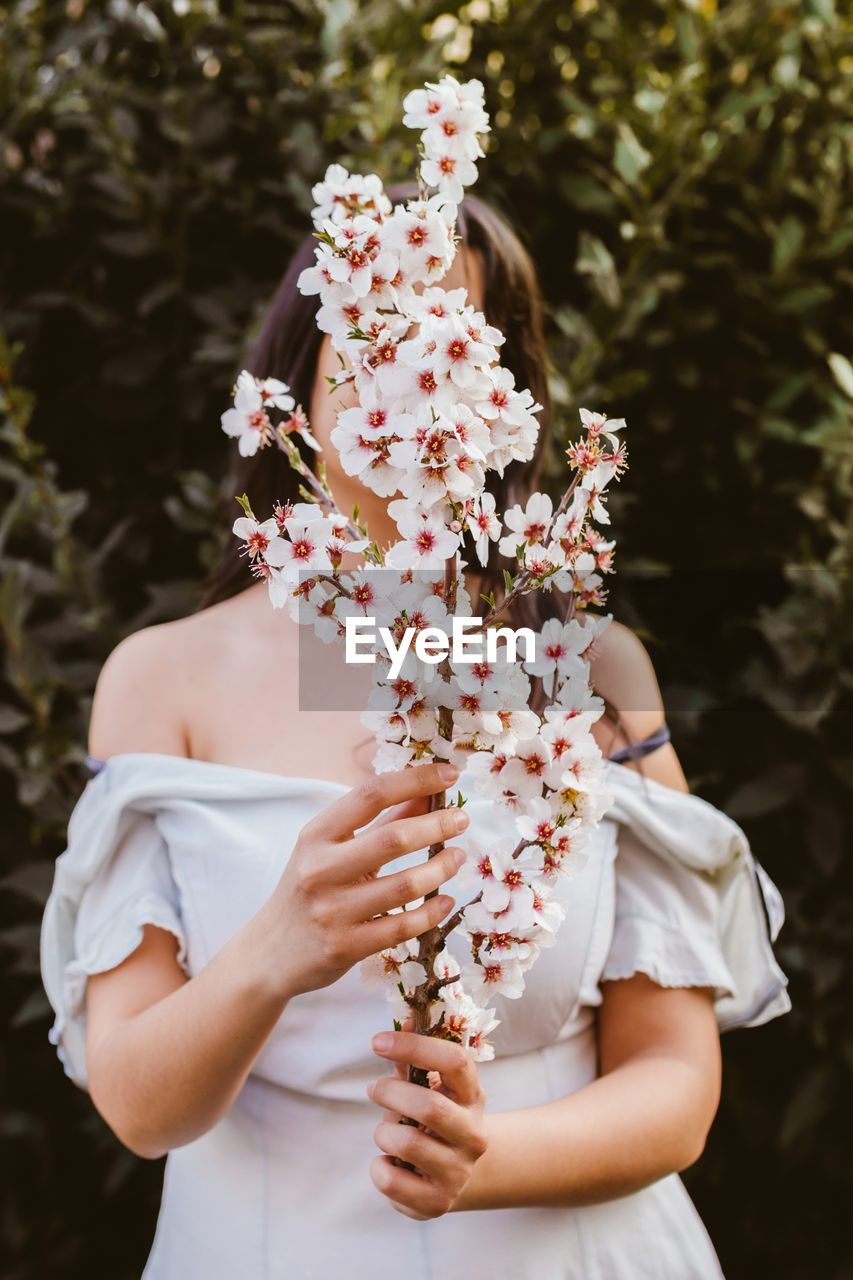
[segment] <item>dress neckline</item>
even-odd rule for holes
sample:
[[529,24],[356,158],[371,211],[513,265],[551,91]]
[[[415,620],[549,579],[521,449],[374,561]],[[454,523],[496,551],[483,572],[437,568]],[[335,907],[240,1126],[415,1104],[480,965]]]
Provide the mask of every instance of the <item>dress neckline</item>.
[[[211,761],[161,752],[120,752],[104,760],[90,754],[86,756],[86,765],[94,775],[90,782],[103,771],[109,763],[123,760],[146,759],[165,761],[171,765],[186,764],[196,768],[220,770],[230,773],[290,784],[296,783],[346,792],[356,785],[308,775],[288,775],[222,762]],[[604,757],[604,764],[618,771],[618,775],[632,775],[638,782],[663,786],[654,779],[639,774],[628,766],[610,757]],[[461,770],[457,783],[470,774],[470,770]]]
[[170,765],[185,764],[200,768],[214,769],[271,780],[292,783],[296,782],[331,788],[336,790],[347,791],[356,785],[308,775],[290,775],[222,762],[211,761],[161,752],[119,752],[104,760],[88,754],[86,758],[86,765],[97,776],[108,764],[122,760],[144,759],[167,761]]
[[[298,781],[329,786],[335,789],[348,790],[360,783],[350,784],[313,776],[289,775],[242,766],[158,752],[124,752],[118,753],[108,759],[133,758],[152,756],[173,762],[180,761],[268,779],[275,778],[288,782]],[[615,752],[604,758],[605,763],[625,769],[629,774],[634,772],[624,763],[640,758],[668,742],[672,736],[665,720],[652,734]],[[86,766],[95,777],[109,761],[87,754],[85,761]],[[465,776],[469,771],[464,769],[459,776]]]

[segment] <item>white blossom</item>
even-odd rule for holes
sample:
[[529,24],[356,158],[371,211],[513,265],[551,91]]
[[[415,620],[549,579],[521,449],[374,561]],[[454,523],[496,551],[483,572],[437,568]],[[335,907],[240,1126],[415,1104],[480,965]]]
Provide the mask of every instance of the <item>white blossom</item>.
[[[603,602],[603,578],[611,569],[613,546],[592,525],[609,523],[605,493],[626,462],[618,434],[626,423],[580,408],[583,434],[567,451],[577,481],[555,510],[550,496],[536,492],[506,512],[499,511],[489,479],[534,458],[543,406],[498,362],[505,337],[470,303],[465,289],[444,290],[439,283],[455,259],[457,206],[475,176],[488,123],[482,83],[447,76],[405,97],[405,123],[420,130],[422,196],[393,208],[376,174],[355,175],[333,163],[313,189],[316,260],[299,274],[298,289],[318,301],[317,324],[342,359],[333,386],[349,386],[358,403],[339,410],[330,438],[345,473],[388,502],[400,539],[379,549],[357,522],[338,511],[325,483],[291,453],[311,500],[278,506],[270,519],[258,520],[247,506],[232,527],[255,574],[267,581],[270,601],[329,643],[338,641],[352,618],[371,618],[398,645],[408,633],[411,649],[398,665],[379,644],[363,723],[376,741],[375,771],[399,770],[428,759],[450,759],[462,766],[479,801],[502,810],[510,835],[485,846],[472,838],[457,884],[471,895],[453,936],[466,940],[472,961],[463,966],[444,948],[434,959],[429,979],[416,939],[368,958],[360,967],[363,982],[384,989],[393,1018],[402,1021],[416,1002],[426,1000],[432,1030],[465,1046],[476,1062],[495,1056],[487,1034],[499,1024],[488,1004],[494,995],[521,997],[527,971],[553,939],[566,910],[553,896],[556,883],[584,865],[593,831],[612,802],[601,753],[590,731],[605,705],[590,687],[589,670],[597,640],[610,620],[585,611]],[[506,650],[465,663],[449,650],[454,617],[481,617],[491,606],[468,591],[463,575],[469,553],[483,566],[505,556],[512,606],[517,592],[562,591],[572,600],[566,622],[555,617],[536,628],[536,656],[509,663]],[[311,448],[319,447],[285,383],[242,371],[221,425],[246,457],[295,433]],[[416,658],[417,637],[430,626],[449,641],[441,665]],[[531,680],[539,677],[548,702],[540,713],[530,706]],[[345,558],[362,555],[367,563],[344,571]],[[488,618],[502,626],[499,605]]]

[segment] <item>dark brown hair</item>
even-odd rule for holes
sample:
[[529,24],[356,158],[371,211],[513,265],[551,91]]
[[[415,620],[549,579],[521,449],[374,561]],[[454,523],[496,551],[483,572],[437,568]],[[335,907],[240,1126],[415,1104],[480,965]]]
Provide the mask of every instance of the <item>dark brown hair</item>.
[[[517,389],[528,388],[542,408],[538,414],[540,429],[534,458],[526,463],[515,461],[508,465],[502,478],[488,472],[488,486],[501,510],[525,501],[538,485],[550,433],[551,415],[542,301],[533,261],[519,239],[502,218],[478,198],[467,195],[458,210],[457,229],[463,244],[480,252],[483,268],[485,318],[505,335],[499,362],[513,373]],[[297,403],[309,410],[323,334],[316,325],[319,297],[300,294],[296,283],[300,272],[315,262],[316,239],[309,235],[298,248],[278,288],[245,366],[258,377],[275,377],[287,383]],[[246,493],[259,520],[269,517],[276,502],[297,496],[297,479],[283,451],[273,445],[246,459],[238,455],[230,471],[235,493]],[[254,582],[236,539],[203,582],[198,611],[237,594]],[[491,544],[492,554],[484,590],[499,589],[503,583],[495,544]],[[395,205],[418,195],[415,184],[402,184],[388,189],[389,197]]]
[[[499,353],[501,365],[512,372],[517,389],[528,388],[542,408],[537,413],[540,429],[533,458],[528,462],[512,461],[501,478],[493,471],[487,474],[487,486],[500,512],[517,503],[524,505],[538,485],[551,434],[552,403],[549,392],[543,304],[535,267],[524,245],[505,220],[479,198],[467,194],[458,209],[457,230],[463,245],[480,252],[483,270],[483,310],[488,323],[497,327],[506,337]],[[296,284],[301,271],[315,263],[316,237],[307,236],[297,249],[279,285],[245,366],[258,377],[275,377],[288,384],[297,404],[309,409],[323,334],[316,325],[319,297],[300,294]],[[282,450],[271,446],[247,458],[237,455],[230,472],[234,493],[246,493],[257,518],[267,519],[276,503],[295,499],[299,482]],[[220,561],[203,580],[197,612],[238,594],[254,582],[235,538]],[[520,598],[513,610],[513,624],[537,627],[557,613],[557,602],[549,592],[536,591]],[[483,572],[481,590],[500,598],[503,591],[502,565],[495,542],[490,544],[490,561]],[[395,205],[418,196],[417,185],[406,183],[388,188],[387,194]],[[629,741],[616,708],[605,698],[605,714]],[[542,700],[541,682],[536,680],[533,705]],[[314,457],[304,445],[300,447],[307,461]]]

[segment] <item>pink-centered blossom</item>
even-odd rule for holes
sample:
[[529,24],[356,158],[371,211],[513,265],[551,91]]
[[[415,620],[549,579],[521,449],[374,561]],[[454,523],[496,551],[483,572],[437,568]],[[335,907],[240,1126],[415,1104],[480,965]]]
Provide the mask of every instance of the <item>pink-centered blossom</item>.
[[286,384],[275,379],[260,380],[244,369],[237,379],[233,406],[221,415],[221,425],[226,434],[237,439],[240,456],[252,456],[261,448],[274,442],[274,431],[269,415],[269,409],[293,410],[295,403]]
[[455,251],[452,235],[456,209],[441,202],[434,196],[424,200],[409,201],[406,205],[398,205],[383,226],[383,244],[397,256],[405,279],[411,284],[422,281],[433,284],[443,276],[451,264]]
[[314,203],[312,218],[315,224],[321,224],[328,219],[337,225],[358,213],[380,220],[391,212],[391,203],[384,191],[380,178],[375,174],[364,175],[350,174],[341,164],[330,164],[327,168],[323,181],[312,186],[312,196]]
[[440,516],[416,512],[408,502],[399,499],[389,504],[388,509],[404,539],[391,546],[385,556],[385,565],[397,569],[442,568],[445,563],[458,549],[460,537],[445,526]]
[[266,550],[270,543],[279,533],[278,523],[276,519],[272,518],[259,522],[252,518],[244,516],[236,519],[232,527],[232,532],[246,543],[241,553],[247,554],[250,560],[264,557]]
[[[503,335],[469,304],[465,289],[446,291],[437,284],[454,259],[456,209],[483,153],[479,135],[488,129],[481,84],[447,77],[406,98],[407,123],[421,129],[421,178],[434,194],[392,209],[376,175],[353,175],[333,164],[313,190],[315,224],[321,233],[314,265],[300,275],[300,290],[319,295],[318,326],[343,358],[337,385],[350,384],[360,403],[340,412],[331,438],[344,470],[381,496],[404,495],[388,505],[402,538],[384,556],[385,569],[339,572],[345,553],[367,549],[365,540],[349,541],[342,518],[307,503],[279,508],[269,522],[245,517],[234,524],[258,573],[266,577],[274,607],[286,602],[298,622],[313,626],[324,642],[338,638],[349,616],[373,617],[396,637],[434,625],[449,635],[451,620],[442,597],[446,567],[468,533],[479,563],[486,564],[496,540],[501,554],[520,560],[527,584],[572,592],[579,608],[602,601],[600,574],[610,572],[612,547],[587,522],[608,522],[604,491],[625,464],[618,423],[581,409],[586,436],[571,448],[579,480],[566,512],[554,520],[551,499],[539,493],[504,515],[485,488],[488,474],[534,457],[542,406],[497,362]],[[574,621],[545,623],[534,663],[448,662],[438,679],[426,679],[415,663],[388,680],[388,660],[377,661],[365,724],[377,739],[376,770],[399,769],[422,760],[447,757],[468,766],[479,794],[513,814],[516,837],[485,850],[477,876],[483,899],[466,908],[460,933],[471,945],[474,964],[463,969],[445,952],[432,967],[437,978],[450,977],[431,1006],[431,1023],[481,1061],[494,1055],[485,1034],[498,1022],[484,1005],[495,993],[517,998],[540,947],[552,945],[564,909],[550,897],[557,878],[580,866],[584,846],[609,802],[601,754],[589,732],[603,705],[588,686],[588,665],[599,627],[580,637]],[[284,384],[262,383],[246,374],[228,426],[247,453],[273,442],[277,431],[309,430]],[[385,988],[394,1017],[407,1017],[411,992],[427,978],[413,942],[365,963],[374,980]],[[555,699],[540,718],[529,706],[531,677],[539,674]],[[460,580],[455,612],[484,612]],[[438,732],[451,710],[451,741]],[[274,408],[291,415],[285,422],[274,420]]]
[[466,988],[470,990],[473,999],[484,1001],[497,994],[513,999],[520,998],[524,989],[523,969],[517,959],[503,959],[490,956],[484,958],[478,963],[469,964],[463,967],[462,975]]
[[551,521],[553,510],[552,501],[547,494],[535,493],[529,498],[524,510],[518,503],[505,514],[504,523],[509,532],[500,539],[499,546],[500,553],[509,556],[514,555],[517,549],[543,543]]
[[583,671],[584,667],[581,655],[589,645],[593,637],[575,618],[565,625],[557,619],[549,619],[543,625],[537,638],[535,659],[524,663],[526,673],[542,678],[545,692],[550,694],[553,690],[555,680]]

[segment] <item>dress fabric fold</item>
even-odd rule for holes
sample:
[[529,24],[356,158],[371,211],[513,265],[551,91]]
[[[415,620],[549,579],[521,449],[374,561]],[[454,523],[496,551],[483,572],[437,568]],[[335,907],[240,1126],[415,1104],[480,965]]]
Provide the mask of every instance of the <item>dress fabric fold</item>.
[[[379,1110],[366,1095],[366,1085],[389,1068],[371,1052],[370,1036],[391,1024],[383,992],[363,987],[356,966],[330,987],[291,999],[228,1112],[206,1135],[167,1154],[160,1216],[142,1280],[173,1280],[196,1274],[208,1280],[277,1280],[345,1274],[354,1280],[399,1280],[401,1257],[410,1280],[455,1280],[485,1269],[497,1280],[706,1280],[723,1274],[705,1229],[678,1175],[670,1175],[631,1195],[586,1208],[518,1208],[454,1214],[420,1224],[396,1212],[368,1177]],[[711,987],[720,1028],[757,1025],[790,1008],[784,976],[771,949],[784,915],[778,889],[755,861],[743,830],[718,809],[613,763],[606,770],[613,801],[590,844],[584,865],[554,890],[567,912],[554,947],[541,951],[519,1001],[496,996],[495,1060],[478,1066],[490,1113],[554,1102],[596,1079],[596,1019],[602,982],[644,972],[661,985]],[[147,922],[175,935],[178,962],[189,978],[198,973],[274,892],[301,827],[347,788],[332,781],[297,778],[153,753],[115,755],[86,786],[74,808],[42,922],[40,968],[56,1021],[48,1034],[70,1079],[85,1090],[85,988],[88,975],[112,968],[137,949]],[[483,843],[506,834],[507,814],[473,795],[468,835]],[[398,871],[423,859],[420,852],[397,859],[386,870]],[[464,962],[464,941],[452,936],[449,949]],[[442,888],[460,901],[453,879]]]

